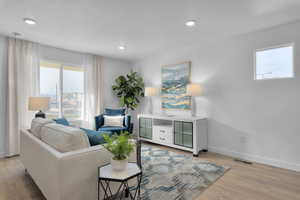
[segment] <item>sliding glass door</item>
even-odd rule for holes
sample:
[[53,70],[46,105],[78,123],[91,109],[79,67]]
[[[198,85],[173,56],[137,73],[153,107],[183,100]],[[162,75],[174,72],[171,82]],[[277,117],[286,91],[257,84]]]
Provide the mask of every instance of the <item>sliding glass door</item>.
[[50,109],[46,113],[48,118],[55,118],[63,116],[70,120],[83,120],[84,110],[84,68],[80,66],[64,65],[66,64],[46,61],[40,62],[40,95],[50,97]]
[[69,119],[72,119],[79,120],[83,119],[84,109],[84,73],[83,68],[76,67],[70,66],[63,66],[63,80],[62,78],[63,83],[62,108],[62,112],[63,116]]
[[60,64],[42,62],[44,63],[40,63],[40,81],[39,79],[40,85],[40,94],[41,96],[50,97],[50,107],[48,111],[46,113],[48,118],[58,118],[60,115]]

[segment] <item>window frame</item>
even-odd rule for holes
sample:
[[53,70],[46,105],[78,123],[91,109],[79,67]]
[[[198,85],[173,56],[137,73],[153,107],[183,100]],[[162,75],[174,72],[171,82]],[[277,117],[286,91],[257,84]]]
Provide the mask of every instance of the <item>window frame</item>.
[[[63,94],[64,90],[63,85],[63,74],[64,66],[68,66],[81,68],[83,69],[84,77],[85,78],[85,73],[84,66],[81,64],[74,64],[63,62],[62,62],[55,60],[42,59],[39,61],[38,80],[38,92],[40,96],[40,72],[41,64],[44,63],[48,63],[55,64],[59,65],[59,86],[58,91],[59,107],[58,118],[64,117],[63,114]],[[67,119],[70,121],[82,121],[84,120],[85,112],[86,112],[84,107],[81,119]],[[85,83],[85,79],[83,84],[84,84],[83,88],[84,100],[85,98],[86,92]]]
[[[254,70],[254,80],[259,81],[271,80],[282,79],[291,79],[295,78],[295,43],[291,42],[293,43],[286,43],[278,45],[271,46],[264,48],[255,49],[254,52],[254,64],[253,62]],[[257,58],[256,56],[257,52],[265,51],[270,50],[281,48],[285,48],[286,47],[292,47],[292,76],[290,77],[279,77],[269,78],[257,79],[256,68],[257,70]]]

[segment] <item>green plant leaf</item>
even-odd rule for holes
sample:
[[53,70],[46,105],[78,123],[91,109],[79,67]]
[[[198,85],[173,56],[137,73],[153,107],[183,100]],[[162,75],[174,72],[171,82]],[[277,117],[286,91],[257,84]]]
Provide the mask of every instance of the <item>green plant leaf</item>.
[[142,77],[138,75],[138,73],[131,70],[127,75],[123,76],[119,76],[119,77],[115,79],[115,83],[112,87],[112,89],[114,93],[119,99],[120,104],[122,107],[126,107],[126,109],[130,109],[133,110],[137,107],[140,102],[139,99],[143,97],[144,97],[144,84],[143,79]]
[[129,141],[130,137],[129,136],[129,132],[123,132],[118,136],[119,135],[114,135],[110,137],[106,134],[103,135],[104,139],[106,142],[103,146],[110,152],[113,154],[113,159],[118,160],[122,160],[127,158],[134,149],[135,145],[135,144]]
[[126,97],[126,101],[129,103],[133,103],[133,98],[132,97],[128,97],[127,99]]

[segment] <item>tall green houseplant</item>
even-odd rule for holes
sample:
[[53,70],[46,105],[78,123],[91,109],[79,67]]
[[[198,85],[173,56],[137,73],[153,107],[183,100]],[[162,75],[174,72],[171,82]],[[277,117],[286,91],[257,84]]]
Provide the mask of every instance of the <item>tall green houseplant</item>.
[[142,77],[136,72],[131,71],[130,73],[129,73],[125,76],[119,76],[115,81],[115,85],[111,86],[114,93],[119,99],[120,105],[124,108],[125,106],[127,113],[129,109],[134,111],[140,102],[140,98],[145,96],[144,95],[144,82]]

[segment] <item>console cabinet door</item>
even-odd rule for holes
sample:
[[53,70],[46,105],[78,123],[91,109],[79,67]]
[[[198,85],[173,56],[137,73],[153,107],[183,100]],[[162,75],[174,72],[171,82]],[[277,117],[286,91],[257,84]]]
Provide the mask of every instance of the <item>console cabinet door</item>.
[[139,135],[140,137],[148,139],[152,139],[152,119],[150,118],[140,118],[139,121]]
[[182,138],[183,140],[182,133],[182,124],[183,126],[182,122],[178,121],[174,121],[174,144],[178,145],[183,146],[183,143]]
[[190,122],[174,121],[174,144],[181,146],[187,147],[189,148],[193,148],[193,124],[194,123]]

